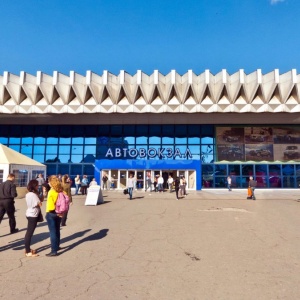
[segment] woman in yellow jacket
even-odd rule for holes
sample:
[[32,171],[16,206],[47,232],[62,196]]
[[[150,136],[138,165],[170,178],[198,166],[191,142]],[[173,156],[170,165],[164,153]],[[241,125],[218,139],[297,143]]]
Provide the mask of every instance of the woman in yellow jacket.
[[55,211],[55,205],[58,197],[58,193],[62,191],[61,183],[60,183],[59,179],[55,176],[50,176],[49,180],[49,184],[51,188],[49,192],[48,193],[46,209],[46,218],[50,234],[51,249],[50,253],[46,254],[46,256],[51,257],[58,256],[57,251],[59,250],[60,242],[60,225],[61,219],[57,214]]

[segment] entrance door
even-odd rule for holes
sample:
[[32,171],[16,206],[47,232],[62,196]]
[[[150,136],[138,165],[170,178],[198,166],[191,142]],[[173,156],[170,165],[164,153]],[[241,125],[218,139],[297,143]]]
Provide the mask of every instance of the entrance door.
[[113,189],[118,188],[118,170],[111,170],[111,188]]
[[126,173],[127,173],[126,170],[120,170],[120,187],[121,189],[125,189],[127,184],[127,180],[126,176],[127,178]]
[[143,189],[144,185],[144,171],[142,170],[138,170],[137,173],[137,179],[136,188],[139,189]]

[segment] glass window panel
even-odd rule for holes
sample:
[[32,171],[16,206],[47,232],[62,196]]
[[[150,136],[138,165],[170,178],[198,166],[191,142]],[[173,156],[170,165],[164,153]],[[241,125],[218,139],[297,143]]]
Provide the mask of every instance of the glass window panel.
[[181,144],[187,144],[187,137],[176,137],[175,139],[175,143],[176,145]]
[[191,151],[192,154],[196,154],[200,155],[200,146],[197,145],[196,147],[196,145],[194,146],[189,145],[187,148]]
[[48,136],[53,136],[51,137],[59,136],[59,128],[60,126],[53,125],[49,125],[47,128]]
[[135,125],[127,125],[123,126],[123,128],[124,136],[130,135],[134,136],[135,134]]
[[229,175],[233,175],[235,176],[240,175],[240,165],[230,165],[229,163],[228,168],[228,173]]
[[120,125],[112,125],[111,128],[111,136],[119,137],[122,136],[122,126]]
[[253,165],[242,165],[242,175],[253,176],[254,172],[253,171],[254,168]]
[[104,146],[98,146],[96,150],[96,157],[99,158],[105,158],[105,156],[109,148],[110,147]]
[[57,173],[56,164],[47,164],[47,175],[49,176],[53,175],[57,175]]
[[9,145],[9,149],[10,148],[18,152],[20,152],[20,145]]
[[90,163],[96,162],[95,161],[95,156],[92,154],[87,154],[87,156],[86,154],[81,162]]
[[147,144],[148,142],[148,138],[144,136],[140,136],[142,137],[136,137],[136,144]]
[[59,154],[70,154],[70,149],[71,149],[70,145],[60,145],[59,148]]
[[288,176],[294,176],[295,170],[294,165],[289,164],[287,165],[282,165],[282,174]]
[[21,136],[22,128],[22,126],[20,125],[14,125],[10,127],[10,135],[13,136]]
[[149,136],[161,136],[161,125],[152,125],[150,126],[149,127]]
[[161,142],[161,138],[157,136],[153,136],[149,137],[149,145],[156,144],[160,144]]
[[241,180],[242,180],[238,186],[239,187],[244,188],[248,188],[249,184],[249,177],[245,177],[243,176]]
[[14,137],[10,137],[9,139],[9,143],[12,144],[20,144],[21,143],[21,139],[19,138]]
[[83,146],[76,145],[75,147],[73,144],[73,147],[71,149],[72,154],[81,154],[82,156],[83,152]]
[[82,160],[82,155],[72,155],[71,158],[71,162],[74,163],[80,163]]
[[133,137],[127,136],[129,137],[125,137],[124,140],[124,145],[134,145],[135,143],[135,137]]
[[70,144],[71,142],[71,138],[65,138],[61,137],[59,140],[59,143],[62,144]]
[[269,187],[272,188],[280,188],[281,186],[281,177],[277,175],[271,176],[271,175],[270,173],[269,180]]
[[201,146],[201,157],[202,163],[211,163],[213,160],[213,147],[210,145],[205,145]]
[[269,173],[270,177],[272,175],[281,175],[281,166],[279,165],[269,165]]
[[47,145],[46,149],[46,153],[49,154],[57,154],[57,152],[58,146],[56,145]]
[[45,160],[45,162],[54,163],[54,162],[58,162],[58,158],[57,158],[56,154],[47,154]]
[[219,176],[221,175],[225,175],[223,176],[227,175],[227,165],[223,164],[225,165],[222,164],[222,165],[217,164],[219,165],[215,165],[215,175]]
[[72,126],[68,125],[64,125],[66,126],[60,126],[60,136],[65,137],[71,136],[72,134]]
[[98,127],[98,131],[100,135],[109,135],[109,132],[110,126],[105,125],[101,125]]
[[69,164],[59,164],[58,167],[58,174],[65,175],[65,174],[69,174]]
[[188,132],[188,136],[191,137],[199,137],[200,135],[200,126],[198,125],[188,125],[187,128]]
[[257,176],[266,176],[267,174],[267,165],[255,165],[256,175]]
[[22,136],[28,136],[30,137],[34,135],[34,126],[28,125],[23,125],[22,128]]
[[82,165],[80,164],[71,164],[70,167],[71,165],[71,169],[70,174],[74,176],[75,177],[77,175],[81,175],[82,173]]
[[25,137],[23,139],[22,137],[22,142],[23,146],[25,144],[32,144],[33,142],[33,138],[31,137]]
[[87,164],[85,165],[83,165],[83,174],[87,175],[89,176],[89,182],[91,179],[90,177],[92,177],[94,176],[95,169],[93,165]]
[[72,139],[72,144],[77,144],[75,145],[79,144],[83,144],[84,140],[83,137],[75,137],[73,138]]
[[172,137],[163,137],[162,139],[162,143],[165,144],[174,144],[174,138]]
[[88,137],[90,138],[85,138],[85,144],[92,145],[92,144],[96,144],[97,143],[97,139],[94,137]]
[[294,188],[295,186],[295,177],[293,176],[284,176],[283,179],[283,188]]
[[34,143],[37,144],[45,144],[46,140],[44,137],[37,137],[35,138],[34,139]]
[[33,149],[34,154],[44,154],[45,152],[45,145],[35,145]]
[[8,144],[8,138],[4,137],[0,137],[0,143],[5,145]]
[[203,144],[213,144],[214,143],[214,139],[211,137],[205,137],[201,138],[202,145]]
[[300,165],[295,165],[296,169],[296,175],[299,176],[300,176]]
[[96,153],[96,146],[84,146],[84,153],[87,154],[91,154],[95,155]]
[[58,138],[50,137],[48,139],[47,137],[47,142],[48,146],[50,144],[58,144]]
[[163,125],[161,129],[162,129],[162,136],[170,136],[170,137],[174,136],[174,131],[175,133],[174,126],[175,125]]
[[257,187],[264,188],[266,188],[268,184],[267,179],[267,177],[265,176],[256,176],[255,179],[257,182]]
[[188,140],[188,144],[200,144],[200,138],[198,137],[189,137]]
[[61,154],[60,153],[58,157],[60,162],[63,163],[68,163],[72,162],[70,160],[70,154],[67,155]]
[[45,162],[44,161],[44,155],[42,155],[34,154],[33,157],[33,159],[41,163]]
[[202,136],[208,135],[206,136],[214,136],[214,126],[212,125],[201,125],[201,128]]
[[27,155],[29,155],[30,154],[31,156],[33,148],[32,145],[22,145],[21,148],[21,153]]
[[98,136],[98,126],[93,125],[89,125],[85,130],[85,137],[87,138],[91,137],[92,138],[96,138],[94,137]]
[[222,188],[227,187],[227,177],[221,176],[220,177],[218,176],[216,177],[215,178],[215,188]]
[[35,126],[35,135],[38,136],[46,136],[47,134],[47,126],[45,125],[38,125],[40,126]]
[[213,187],[213,183],[214,167],[213,165],[202,165],[202,183],[204,188],[206,188]]
[[176,125],[175,128],[175,135],[179,137],[186,137],[187,135],[187,126],[185,125]]

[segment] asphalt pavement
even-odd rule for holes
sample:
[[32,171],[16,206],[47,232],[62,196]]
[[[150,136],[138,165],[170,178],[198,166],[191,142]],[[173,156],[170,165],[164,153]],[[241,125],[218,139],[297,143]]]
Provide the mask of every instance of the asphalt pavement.
[[9,234],[8,218],[4,219],[0,225],[0,299],[92,299],[111,300],[132,299],[136,300],[217,299],[300,299],[300,217],[300,190],[256,190],[256,201],[247,199],[247,189],[230,191],[222,190],[191,191],[185,198],[176,199],[175,193],[153,193],[135,190],[132,202],[121,191],[103,191],[104,204],[94,206],[85,206],[85,196],[73,196],[74,205],[70,209],[67,226],[61,228],[61,245],[62,249],[57,257],[45,257],[46,253],[50,252],[49,232],[46,222],[40,223],[35,231],[32,242],[32,248],[37,249],[39,256],[35,258],[24,257],[24,239],[27,223],[25,216],[26,203],[24,199],[16,199],[16,214],[18,233]]

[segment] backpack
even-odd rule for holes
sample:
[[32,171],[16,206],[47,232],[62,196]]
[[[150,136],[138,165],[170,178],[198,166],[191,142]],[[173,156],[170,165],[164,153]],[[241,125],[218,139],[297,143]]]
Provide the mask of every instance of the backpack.
[[64,214],[64,213],[68,212],[69,208],[70,201],[69,196],[62,192],[60,192],[59,191],[58,196],[56,203],[56,207],[55,209],[56,213],[60,214]]

